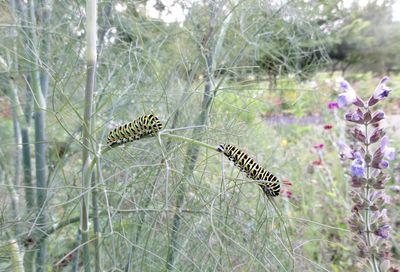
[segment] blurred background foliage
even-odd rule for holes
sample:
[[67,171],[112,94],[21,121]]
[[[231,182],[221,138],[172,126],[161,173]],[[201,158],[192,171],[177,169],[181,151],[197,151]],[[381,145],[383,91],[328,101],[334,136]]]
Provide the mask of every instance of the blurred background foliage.
[[[336,77],[342,76],[352,83],[359,95],[368,98],[382,75],[389,75],[394,90],[384,104],[391,146],[399,148],[400,22],[398,1],[295,0],[291,1],[99,1],[98,6],[98,57],[94,103],[92,144],[94,153],[104,147],[109,129],[145,114],[156,114],[172,133],[213,145],[231,143],[245,150],[263,166],[291,185],[283,185],[285,191],[272,202],[249,180],[216,152],[184,142],[153,138],[145,139],[112,150],[103,155],[99,163],[101,174],[88,192],[99,191],[93,198],[99,211],[101,239],[97,245],[90,240],[91,254],[100,253],[102,271],[290,271],[295,267],[297,271],[360,271],[345,221],[350,212],[348,164],[339,160],[336,142],[344,138],[347,128],[343,120],[344,110],[329,110],[326,104],[337,99]],[[90,263],[82,263],[79,226],[82,165],[82,149],[81,138],[86,71],[85,52],[85,1],[10,0],[0,2],[0,170],[0,271],[75,271],[96,267],[100,259],[93,258]],[[46,161],[46,188],[38,188],[34,169],[35,155],[32,73],[40,70],[42,92],[47,103],[45,127]],[[395,216],[400,204],[399,192],[392,192],[393,254],[399,260],[399,217]],[[44,238],[47,242],[47,257],[43,267],[38,267],[34,256],[44,248],[38,246]],[[392,177],[390,184],[397,186],[400,179],[398,161],[394,161],[389,171]],[[40,190],[48,191],[44,205],[28,201]],[[48,221],[39,227],[36,222],[43,210],[48,212]],[[32,54],[38,58],[38,67],[33,66]],[[314,146],[324,143],[324,150],[318,151]],[[31,32],[37,33],[37,44],[32,38]],[[28,15],[32,8],[36,23]],[[24,145],[24,128],[29,141]]]

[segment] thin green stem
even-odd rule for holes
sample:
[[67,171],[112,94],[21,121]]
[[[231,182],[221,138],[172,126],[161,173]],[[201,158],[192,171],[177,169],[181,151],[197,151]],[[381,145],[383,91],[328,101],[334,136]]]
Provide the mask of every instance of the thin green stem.
[[205,147],[215,151],[216,150],[216,146],[214,146],[204,143],[200,141],[189,138],[182,136],[165,133],[159,133],[160,137],[164,137],[169,138],[175,140],[181,141],[196,145]]

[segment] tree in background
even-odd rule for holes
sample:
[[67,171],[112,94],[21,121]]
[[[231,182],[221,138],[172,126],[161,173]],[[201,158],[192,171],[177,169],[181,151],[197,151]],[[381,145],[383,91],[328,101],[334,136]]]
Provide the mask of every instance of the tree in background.
[[343,74],[350,68],[357,71],[368,72],[370,71],[379,74],[388,73],[399,70],[399,65],[400,58],[398,53],[399,45],[398,41],[400,34],[400,22],[393,21],[392,16],[392,7],[393,1],[388,0],[386,1],[369,1],[366,6],[361,6],[355,1],[350,8],[342,8],[340,12],[329,30],[330,34],[331,45],[329,51],[329,55],[332,60],[332,70],[341,70]]

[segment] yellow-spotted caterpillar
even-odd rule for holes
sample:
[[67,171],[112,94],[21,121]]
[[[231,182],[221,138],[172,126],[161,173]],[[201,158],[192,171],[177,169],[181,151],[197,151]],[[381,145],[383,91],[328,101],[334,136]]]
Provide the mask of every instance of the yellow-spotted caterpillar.
[[148,115],[144,115],[133,121],[120,126],[109,132],[107,139],[107,145],[112,147],[136,140],[140,139],[147,136],[155,136],[163,127],[163,126],[159,119],[155,115],[152,114]]
[[274,175],[262,167],[252,158],[247,154],[241,150],[234,146],[229,144],[222,144],[217,147],[217,151],[221,152],[236,164],[234,165],[239,167],[241,171],[245,172],[248,177],[254,180],[262,181],[258,183],[266,195],[275,197],[279,195],[280,191],[280,182],[278,178]]

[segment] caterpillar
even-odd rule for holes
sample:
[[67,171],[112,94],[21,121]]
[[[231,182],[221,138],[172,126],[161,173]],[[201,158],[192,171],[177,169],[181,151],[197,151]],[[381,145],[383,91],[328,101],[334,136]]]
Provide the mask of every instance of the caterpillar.
[[112,147],[143,138],[143,137],[156,135],[158,131],[160,131],[163,127],[163,126],[159,119],[155,115],[151,114],[149,115],[144,115],[133,121],[120,126],[109,132],[107,139],[107,145]]
[[234,146],[229,144],[222,144],[217,147],[217,151],[222,153],[227,156],[229,160],[233,161],[235,166],[239,167],[242,172],[245,172],[247,177],[259,181],[263,181],[258,184],[267,196],[278,196],[280,192],[280,182],[278,178],[274,175],[262,167],[252,158],[247,154],[241,150]]

